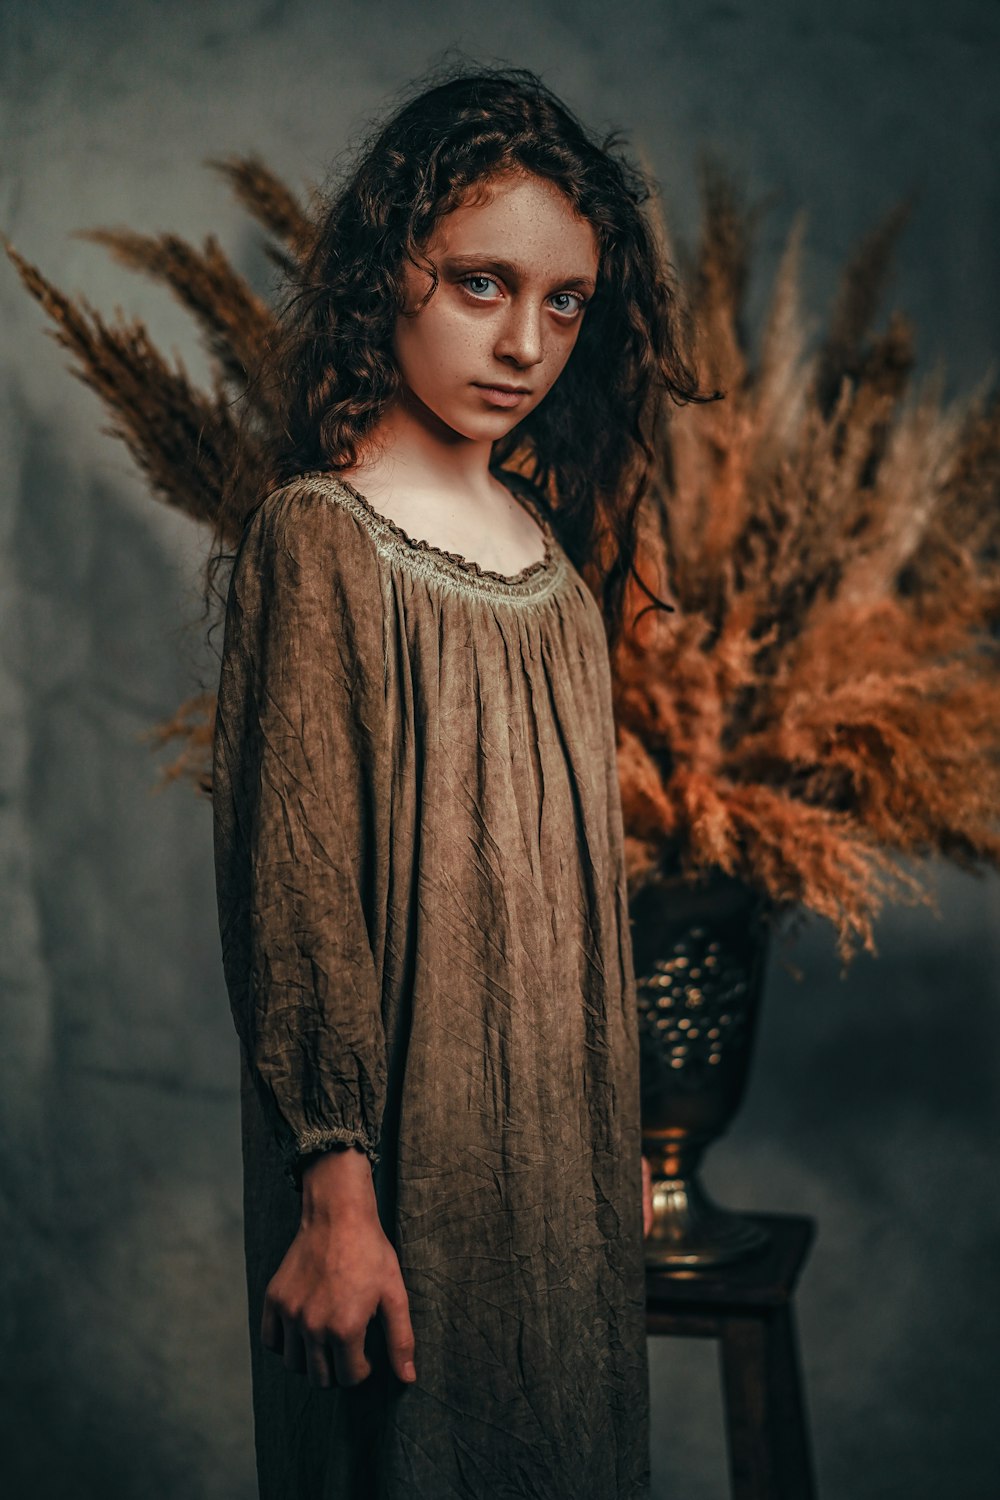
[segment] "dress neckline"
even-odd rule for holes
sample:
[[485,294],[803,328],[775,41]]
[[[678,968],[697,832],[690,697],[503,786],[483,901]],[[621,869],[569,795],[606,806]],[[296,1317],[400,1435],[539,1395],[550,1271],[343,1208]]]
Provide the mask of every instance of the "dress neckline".
[[394,543],[393,553],[421,572],[433,571],[457,585],[467,584],[471,592],[506,598],[547,594],[562,575],[564,563],[561,550],[550,522],[521,475],[498,466],[490,466],[490,472],[501,482],[516,501],[533,516],[543,534],[544,556],[511,574],[504,574],[426,540],[414,537],[395,521],[377,510],[369,499],[350,481],[333,471],[313,470],[299,474],[294,482],[318,483],[350,498],[356,512],[375,536]]
[[457,566],[479,577],[494,579],[505,584],[516,584],[548,568],[552,561],[553,539],[550,526],[533,503],[527,503],[525,497],[511,488],[507,478],[516,480],[520,477],[498,467],[491,467],[490,471],[504,486],[517,502],[533,516],[542,531],[544,542],[544,553],[542,558],[526,565],[512,574],[505,574],[486,567],[459,554],[422,539],[415,538],[391,518],[376,509],[368,497],[355,487],[353,483],[335,472],[327,472],[325,476],[344,486],[380,524],[389,530],[408,546],[418,551],[446,558]]

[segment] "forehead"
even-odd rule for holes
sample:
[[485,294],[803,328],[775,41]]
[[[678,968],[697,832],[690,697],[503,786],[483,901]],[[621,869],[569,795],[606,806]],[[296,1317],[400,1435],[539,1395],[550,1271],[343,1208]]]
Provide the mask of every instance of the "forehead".
[[492,254],[514,260],[529,269],[534,265],[571,274],[596,273],[599,257],[598,238],[593,226],[578,214],[564,193],[553,182],[526,175],[474,186],[467,201],[441,218],[426,248],[439,254]]

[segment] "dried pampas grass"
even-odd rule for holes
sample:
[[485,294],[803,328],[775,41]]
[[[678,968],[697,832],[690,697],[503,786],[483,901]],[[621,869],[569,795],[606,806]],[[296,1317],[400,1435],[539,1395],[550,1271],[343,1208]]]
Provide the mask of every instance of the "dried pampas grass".
[[[881,333],[871,327],[908,204],[898,205],[864,240],[847,266],[826,333],[814,351],[798,288],[806,219],[799,213],[789,231],[756,353],[744,330],[756,208],[748,208],[724,168],[702,161],[702,227],[696,252],[682,254],[681,288],[700,379],[726,392],[725,401],[655,415],[653,475],[642,506],[639,572],[678,612],[657,615],[634,585],[613,666],[619,762],[630,889],[666,868],[692,879],[712,868],[736,874],[765,893],[777,912],[815,912],[832,922],[845,965],[859,940],[874,953],[873,922],[885,900],[933,901],[903,860],[938,855],[974,872],[1000,864],[1000,693],[996,633],[1000,595],[1000,401],[987,387],[945,407],[937,375],[912,392],[913,337],[906,319],[894,312]],[[213,236],[199,250],[176,236],[100,228],[82,233],[126,265],[165,284],[194,316],[213,368],[212,389],[203,392],[153,347],[141,321],[108,323],[81,297],[67,297],[7,243],[22,283],[50,316],[53,334],[111,414],[110,433],[126,443],[156,497],[235,541],[278,416],[255,377],[277,331],[275,312],[234,269]],[[265,252],[278,267],[291,268],[306,254],[316,229],[317,190],[303,203],[255,156],[210,162],[269,237]],[[162,782],[188,779],[208,793],[214,698],[200,693],[149,734],[154,743],[184,742]],[[232,402],[238,395],[251,404],[240,464]],[[673,255],[663,220],[655,226],[665,253]]]
[[996,628],[1000,595],[1000,400],[982,390],[944,407],[939,373],[911,393],[912,338],[898,313],[879,336],[869,332],[894,238],[907,218],[902,204],[864,242],[847,267],[827,335],[809,356],[797,285],[805,220],[794,221],[779,267],[756,361],[742,329],[752,215],[718,166],[702,166],[704,225],[699,251],[685,278],[694,357],[703,379],[727,392],[723,404],[682,409],[657,434],[658,471],[647,498],[639,571],[679,612],[669,616],[644,609],[645,595],[632,588],[629,629],[614,659],[620,776],[631,888],[666,867],[692,879],[711,866],[739,876],[765,892],[778,911],[804,907],[833,921],[845,965],[859,941],[874,954],[873,920],[885,899],[934,902],[903,860],[940,855],[973,872],[1000,865],[1000,682]]

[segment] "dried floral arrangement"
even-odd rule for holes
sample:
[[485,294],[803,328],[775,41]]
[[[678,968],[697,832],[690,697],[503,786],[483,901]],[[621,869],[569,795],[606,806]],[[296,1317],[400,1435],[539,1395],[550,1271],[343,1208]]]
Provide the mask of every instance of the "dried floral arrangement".
[[[939,373],[911,400],[912,330],[897,312],[879,335],[870,330],[905,208],[897,208],[863,242],[846,268],[827,333],[812,354],[797,291],[805,221],[800,213],[788,234],[756,358],[744,328],[754,215],[721,167],[702,164],[702,228],[697,250],[679,254],[695,365],[703,382],[726,392],[725,401],[664,414],[654,441],[655,471],[643,509],[639,572],[677,613],[643,611],[647,599],[634,585],[613,666],[619,763],[630,890],[664,868],[690,879],[720,868],[764,892],[774,912],[817,913],[833,922],[845,965],[858,939],[874,954],[873,920],[886,898],[934,901],[902,860],[938,855],[976,873],[1000,866],[1000,680],[996,626],[1000,604],[1000,394],[983,390],[944,407]],[[141,321],[106,321],[84,298],[65,295],[5,241],[23,284],[52,319],[51,332],[112,416],[108,432],[125,442],[157,499],[210,526],[239,451],[233,398],[245,395],[251,421],[240,471],[253,483],[255,442],[263,452],[276,421],[252,380],[274,328],[274,311],[234,268],[212,235],[199,250],[174,235],[105,229],[82,232],[123,264],[166,284],[195,317],[214,369],[212,389],[202,390],[153,346]],[[256,157],[211,162],[268,236],[266,252],[279,267],[301,255],[313,232],[311,209]],[[183,748],[162,779],[190,778],[208,792],[214,697],[202,693],[150,732],[156,746],[180,738]],[[228,490],[225,540],[234,546],[255,495],[238,485]]]
[[795,218],[777,271],[756,360],[744,332],[744,304],[753,218],[724,174],[710,167],[703,175],[703,230],[697,256],[684,255],[695,362],[702,380],[727,392],[726,401],[676,413],[660,432],[643,552],[650,584],[675,604],[676,614],[646,613],[622,642],[614,672],[620,772],[631,882],[638,884],[658,865],[691,876],[715,868],[740,877],[766,893],[774,911],[815,912],[833,921],[845,968],[859,940],[874,954],[873,920],[886,898],[936,903],[903,860],[940,856],[978,875],[1000,863],[1000,658],[996,636],[1000,588],[1000,394],[989,385],[944,407],[940,369],[908,400],[914,358],[912,329],[898,312],[878,336],[869,332],[894,241],[909,211],[902,203],[864,240],[846,268],[827,333],[810,355],[798,288],[805,216]]

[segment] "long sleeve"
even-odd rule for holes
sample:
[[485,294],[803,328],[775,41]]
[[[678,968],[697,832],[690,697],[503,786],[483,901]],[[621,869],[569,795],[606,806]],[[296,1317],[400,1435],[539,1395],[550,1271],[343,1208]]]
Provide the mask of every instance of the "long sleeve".
[[386,1064],[378,969],[373,956],[365,894],[371,881],[371,829],[384,753],[379,712],[383,700],[383,609],[371,546],[351,517],[306,486],[270,494],[253,512],[243,532],[230,580],[213,748],[213,818],[216,878],[223,965],[236,1029],[278,1141],[288,1178],[299,1191],[304,1157],[339,1143],[355,1143],[376,1163],[386,1084]]

